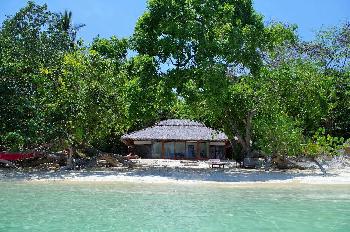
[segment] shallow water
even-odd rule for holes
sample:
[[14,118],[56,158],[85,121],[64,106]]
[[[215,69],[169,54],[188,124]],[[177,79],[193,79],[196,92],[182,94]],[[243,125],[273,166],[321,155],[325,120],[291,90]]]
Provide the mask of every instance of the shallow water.
[[0,182],[0,231],[10,232],[15,231],[294,231],[342,231],[346,232],[350,231],[350,186],[341,185],[335,186],[291,185],[268,185],[264,187],[251,185],[245,186],[239,186],[208,184],[160,184],[105,182],[76,182],[59,181],[55,182]]

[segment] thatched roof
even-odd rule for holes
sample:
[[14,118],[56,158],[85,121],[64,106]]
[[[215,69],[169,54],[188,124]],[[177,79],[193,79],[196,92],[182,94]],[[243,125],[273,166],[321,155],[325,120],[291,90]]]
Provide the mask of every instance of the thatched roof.
[[171,140],[194,141],[226,141],[228,140],[227,136],[223,133],[210,128],[201,123],[189,120],[170,119],[170,120],[161,121],[154,126],[128,134],[122,136],[121,139],[122,141],[133,140]]

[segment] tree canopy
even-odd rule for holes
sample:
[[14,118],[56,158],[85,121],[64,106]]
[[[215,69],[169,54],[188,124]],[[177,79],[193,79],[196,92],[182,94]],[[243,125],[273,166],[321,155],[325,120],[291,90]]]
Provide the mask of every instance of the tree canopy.
[[164,118],[187,118],[201,121],[226,133],[236,148],[234,157],[248,157],[256,153],[266,156],[279,157],[305,155],[313,156],[316,150],[326,151],[325,145],[335,148],[335,142],[324,143],[316,149],[314,145],[323,141],[342,141],[339,137],[350,138],[350,68],[349,63],[350,27],[348,22],[318,32],[313,41],[302,41],[296,31],[297,26],[280,23],[264,24],[263,17],[256,12],[250,0],[228,0],[218,1],[178,0],[174,1],[148,0],[146,12],[137,21],[133,36],[129,38],[106,38],[96,37],[90,45],[77,37],[79,30],[84,24],[73,24],[74,13],[68,11],[55,13],[50,11],[46,5],[38,5],[31,2],[3,22],[0,31],[0,145],[2,150],[23,150],[44,148],[54,150],[64,149],[68,147],[91,146],[105,151],[120,152],[122,148],[119,142],[121,134],[150,125]]

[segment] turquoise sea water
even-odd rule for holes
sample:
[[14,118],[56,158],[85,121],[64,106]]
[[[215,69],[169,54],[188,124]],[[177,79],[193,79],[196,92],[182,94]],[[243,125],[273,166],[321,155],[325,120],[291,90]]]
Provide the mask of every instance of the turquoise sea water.
[[6,232],[17,231],[291,231],[295,232],[300,231],[339,231],[350,232],[350,186],[279,185],[261,187],[220,185],[214,184],[209,185],[187,184],[159,184],[104,182],[0,182],[0,231]]

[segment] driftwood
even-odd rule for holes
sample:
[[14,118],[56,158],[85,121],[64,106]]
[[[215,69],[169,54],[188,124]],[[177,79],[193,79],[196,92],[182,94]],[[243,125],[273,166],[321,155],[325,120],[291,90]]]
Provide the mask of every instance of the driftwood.
[[111,167],[115,167],[120,165],[120,163],[117,158],[112,155],[105,153],[107,154],[102,154],[98,159],[97,163],[100,164],[101,164]]
[[303,167],[294,162],[293,162],[292,158],[279,156],[276,156],[269,159],[267,159],[270,163],[270,167],[273,166],[277,168],[278,169],[296,169],[303,170],[306,168],[304,167]]
[[12,162],[5,160],[0,159],[0,163],[7,165],[9,167],[13,168],[17,168],[17,166]]

